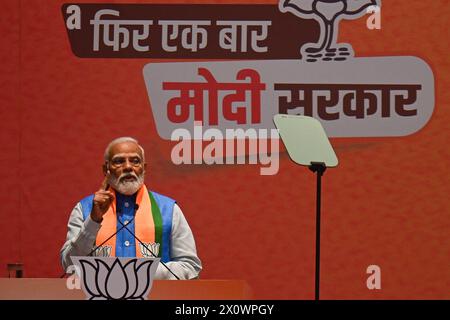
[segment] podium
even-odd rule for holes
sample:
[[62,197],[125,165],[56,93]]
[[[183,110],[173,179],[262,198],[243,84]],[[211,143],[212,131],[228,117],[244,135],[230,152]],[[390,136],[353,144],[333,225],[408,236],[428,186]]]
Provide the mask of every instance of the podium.
[[[246,281],[242,280],[154,280],[152,288],[148,297],[151,300],[245,300],[252,299],[251,291]],[[66,285],[66,279],[52,278],[0,278],[0,300],[85,300],[85,295],[81,289],[68,289]]]

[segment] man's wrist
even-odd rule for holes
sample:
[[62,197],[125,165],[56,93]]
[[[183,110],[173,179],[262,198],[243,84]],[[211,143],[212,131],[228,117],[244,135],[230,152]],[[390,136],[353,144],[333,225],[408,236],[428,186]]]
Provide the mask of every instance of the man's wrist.
[[91,213],[90,216],[91,220],[93,220],[95,222],[100,224],[102,222],[103,218],[101,217],[99,218],[94,215]]

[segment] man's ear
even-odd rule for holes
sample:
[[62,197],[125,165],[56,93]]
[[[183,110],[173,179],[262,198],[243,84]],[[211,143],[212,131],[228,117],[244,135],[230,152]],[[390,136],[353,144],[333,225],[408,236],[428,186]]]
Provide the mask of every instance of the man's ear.
[[105,176],[110,173],[110,170],[109,170],[106,162],[105,162],[102,167],[103,172],[104,176]]
[[145,173],[147,170],[147,164],[148,163],[144,162],[143,166]]

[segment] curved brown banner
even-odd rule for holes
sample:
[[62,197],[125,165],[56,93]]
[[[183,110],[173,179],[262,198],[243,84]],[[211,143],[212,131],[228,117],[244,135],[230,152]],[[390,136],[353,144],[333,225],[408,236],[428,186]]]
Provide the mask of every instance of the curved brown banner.
[[216,5],[194,5],[166,4],[162,5],[148,4],[63,4],[62,11],[73,53],[77,56],[83,58],[181,58],[185,59],[192,58],[263,59],[299,59],[300,49],[304,44],[317,42],[320,37],[320,28],[317,20],[300,18],[293,15],[280,12],[277,5]]

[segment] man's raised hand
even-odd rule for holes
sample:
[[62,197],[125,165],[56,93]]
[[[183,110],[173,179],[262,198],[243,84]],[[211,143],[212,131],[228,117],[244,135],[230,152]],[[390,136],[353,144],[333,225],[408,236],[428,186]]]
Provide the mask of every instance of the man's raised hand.
[[101,186],[99,190],[94,194],[93,205],[92,210],[90,215],[92,220],[99,223],[103,220],[103,216],[108,210],[111,204],[114,200],[114,193],[108,190],[109,187],[108,182],[108,174],[103,181]]

